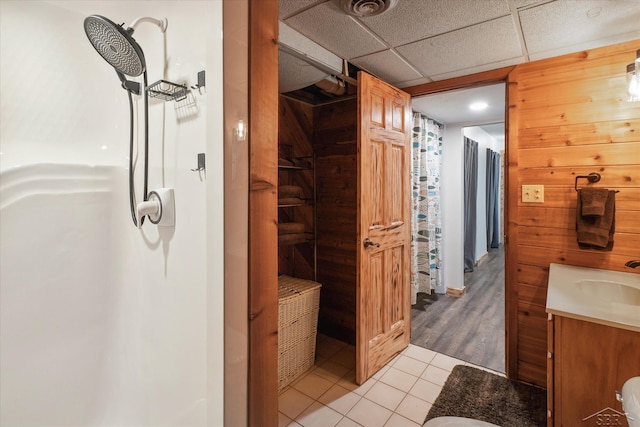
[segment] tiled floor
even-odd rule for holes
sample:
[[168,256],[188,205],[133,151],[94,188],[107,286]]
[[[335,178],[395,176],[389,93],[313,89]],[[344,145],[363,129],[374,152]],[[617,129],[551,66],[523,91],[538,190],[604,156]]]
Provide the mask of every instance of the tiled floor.
[[360,386],[355,384],[355,347],[334,339],[319,335],[317,345],[315,366],[281,392],[279,399],[279,426],[304,427],[349,427],[354,426],[377,427],[421,427],[427,414],[454,366],[459,364],[470,365],[463,361],[413,345],[411,345],[370,379]]

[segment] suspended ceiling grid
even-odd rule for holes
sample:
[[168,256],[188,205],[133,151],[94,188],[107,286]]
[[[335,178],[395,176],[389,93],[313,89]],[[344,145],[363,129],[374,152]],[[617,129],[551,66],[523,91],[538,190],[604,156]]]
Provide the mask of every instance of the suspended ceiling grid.
[[403,87],[464,75],[640,38],[640,0],[398,0],[394,8],[381,15],[365,18],[356,18],[345,14],[334,0],[280,0],[280,20],[322,47],[342,58],[396,86]]

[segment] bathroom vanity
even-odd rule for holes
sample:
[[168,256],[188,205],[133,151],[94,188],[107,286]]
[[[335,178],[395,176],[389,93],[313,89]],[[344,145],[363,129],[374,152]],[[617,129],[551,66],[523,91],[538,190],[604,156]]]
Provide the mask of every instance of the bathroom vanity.
[[628,426],[620,403],[616,400],[616,391],[620,390],[627,379],[640,375],[640,274],[610,271],[556,264],[550,264],[547,299],[548,324],[548,355],[547,378],[548,402],[548,426]]

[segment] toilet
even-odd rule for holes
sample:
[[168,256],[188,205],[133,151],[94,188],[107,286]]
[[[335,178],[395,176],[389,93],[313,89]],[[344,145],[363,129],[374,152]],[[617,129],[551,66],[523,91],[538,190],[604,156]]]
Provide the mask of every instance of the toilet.
[[618,399],[622,404],[623,409],[627,418],[629,427],[640,427],[640,376],[636,377],[633,377],[627,380],[624,384],[621,391],[618,395]]
[[422,427],[499,427],[494,424],[488,423],[483,421],[460,417],[451,417],[447,416],[445,417],[440,417],[432,419],[426,422]]

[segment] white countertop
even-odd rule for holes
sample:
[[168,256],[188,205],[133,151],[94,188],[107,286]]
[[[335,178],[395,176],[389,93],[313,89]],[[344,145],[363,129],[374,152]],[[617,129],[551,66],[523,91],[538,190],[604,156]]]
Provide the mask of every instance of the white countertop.
[[634,331],[640,332],[640,274],[565,265],[550,263],[546,309],[548,313]]

